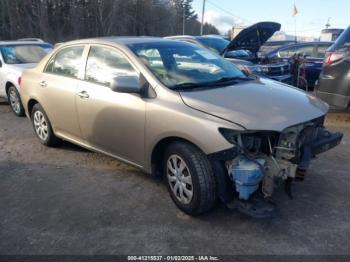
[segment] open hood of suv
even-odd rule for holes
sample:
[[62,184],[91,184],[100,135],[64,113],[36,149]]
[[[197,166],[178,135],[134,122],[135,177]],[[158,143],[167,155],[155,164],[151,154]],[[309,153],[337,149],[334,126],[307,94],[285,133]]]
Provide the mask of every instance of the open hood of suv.
[[216,116],[242,126],[249,130],[260,130],[281,131],[286,128],[294,125],[306,122],[325,115],[328,110],[328,105],[312,95],[306,93],[289,86],[270,80],[261,78],[224,87],[211,88],[204,90],[182,91],[180,94],[185,104],[192,108],[214,116]]
[[262,45],[277,31],[279,31],[281,27],[281,24],[274,22],[260,22],[246,28],[239,33],[230,43],[226,48],[225,52],[226,51],[238,50],[239,49],[248,50],[254,53],[257,53]]

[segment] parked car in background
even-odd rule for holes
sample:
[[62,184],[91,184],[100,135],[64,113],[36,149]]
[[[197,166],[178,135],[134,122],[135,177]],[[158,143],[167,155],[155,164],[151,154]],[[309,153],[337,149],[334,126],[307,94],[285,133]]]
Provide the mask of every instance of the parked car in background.
[[192,44],[159,38],[143,37],[110,38],[87,39],[64,43],[57,48],[34,68],[26,70],[22,75],[21,94],[24,108],[40,142],[48,146],[55,146],[63,139],[95,151],[104,153],[133,165],[147,172],[164,177],[172,200],[182,210],[190,214],[200,214],[213,208],[219,198],[228,206],[233,203],[238,210],[254,216],[266,216],[274,207],[265,197],[271,196],[277,184],[285,180],[288,193],[291,180],[297,175],[297,169],[306,172],[312,157],[337,145],[342,140],[342,134],[329,132],[322,126],[329,106],[317,98],[269,79],[245,76],[235,65],[205,49]]
[[316,89],[317,96],[332,105],[344,108],[350,108],[350,27],[348,27],[338,38],[332,46],[328,49],[324,60],[323,67]]
[[255,74],[275,80],[288,83],[291,83],[290,66],[288,62],[273,61],[273,64],[267,59],[258,57],[258,53],[260,48],[276,31],[280,30],[281,25],[273,22],[260,22],[249,27],[241,31],[233,40],[229,41],[219,36],[175,36],[167,37],[165,38],[187,42],[204,47],[221,55],[226,59],[229,60],[240,67],[244,66],[247,67]]
[[262,55],[273,50],[286,45],[294,44],[297,41],[293,40],[281,40],[279,41],[268,41],[261,46],[259,50],[259,54]]
[[287,62],[295,54],[301,54],[305,56],[305,70],[306,78],[308,86],[312,90],[321,72],[322,68],[323,61],[326,53],[327,48],[329,48],[332,44],[332,42],[301,42],[296,44],[285,45],[279,47],[269,52],[266,52],[265,55],[267,57],[271,60],[275,59],[282,60]]
[[41,41],[34,40],[32,41],[0,41],[0,97],[7,99],[14,113],[18,116],[24,116],[24,111],[19,93],[22,72],[28,68],[34,67],[46,54],[52,50],[52,45]]
[[[193,44],[200,47],[208,49],[213,52],[219,55],[223,52],[225,48],[230,42],[226,39],[221,36],[217,35],[192,36],[188,35],[180,35],[178,36],[173,36],[165,37],[165,39],[169,39],[176,40]],[[240,69],[244,71],[245,67],[249,68],[249,70],[253,68],[254,64],[253,63],[243,59],[235,58],[228,58],[226,59],[233,63]]]

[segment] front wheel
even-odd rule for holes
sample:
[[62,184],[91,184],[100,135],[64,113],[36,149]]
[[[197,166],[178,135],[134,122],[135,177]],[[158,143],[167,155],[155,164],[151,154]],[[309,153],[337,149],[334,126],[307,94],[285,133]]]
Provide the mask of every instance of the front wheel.
[[12,110],[17,116],[21,117],[25,115],[25,112],[23,106],[21,102],[20,96],[16,88],[17,87],[11,86],[8,91],[8,101],[10,105]]
[[164,174],[167,181],[168,190],[173,201],[181,210],[189,214],[194,215],[206,212],[213,208],[216,202],[217,198],[215,179],[211,166],[205,154],[196,147],[190,144],[183,142],[175,142],[170,145],[165,152],[163,166]]
[[41,104],[35,104],[32,110],[31,114],[31,118],[35,132],[41,143],[47,146],[55,146],[59,144],[60,143],[60,139],[55,136],[53,132],[51,124],[45,112],[41,106],[39,105]]

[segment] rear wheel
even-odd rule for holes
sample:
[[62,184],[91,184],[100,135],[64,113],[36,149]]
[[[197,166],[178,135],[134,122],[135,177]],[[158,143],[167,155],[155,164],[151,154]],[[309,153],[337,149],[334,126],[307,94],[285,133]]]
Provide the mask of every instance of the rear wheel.
[[35,132],[41,143],[48,146],[55,146],[60,143],[61,140],[54,135],[50,122],[45,112],[41,106],[39,105],[41,104],[35,104],[32,110],[31,114],[31,118]]
[[21,102],[20,96],[16,88],[17,87],[11,86],[8,90],[7,95],[8,93],[8,101],[10,105],[12,110],[16,115],[21,117],[25,115],[25,112],[23,106]]
[[175,142],[170,145],[165,152],[163,165],[164,175],[167,181],[168,190],[173,201],[182,211],[192,215],[196,215],[208,211],[213,208],[216,202],[217,198],[215,179],[212,169],[206,155],[193,145],[182,142]]

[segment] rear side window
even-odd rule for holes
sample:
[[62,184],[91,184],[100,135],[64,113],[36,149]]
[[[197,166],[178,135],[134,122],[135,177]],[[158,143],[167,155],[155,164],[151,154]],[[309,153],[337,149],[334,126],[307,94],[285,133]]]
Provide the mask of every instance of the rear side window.
[[84,48],[84,47],[80,46],[78,47],[69,47],[62,50],[57,53],[54,58],[50,60],[46,67],[45,72],[56,74],[60,75],[74,78],[78,78],[78,75],[81,64],[81,59]]
[[100,47],[91,47],[90,50],[87,62],[85,76],[85,80],[93,82],[107,86],[109,86],[113,78],[120,76],[138,76],[137,72],[133,68],[126,58],[119,53],[115,51],[110,48]]

